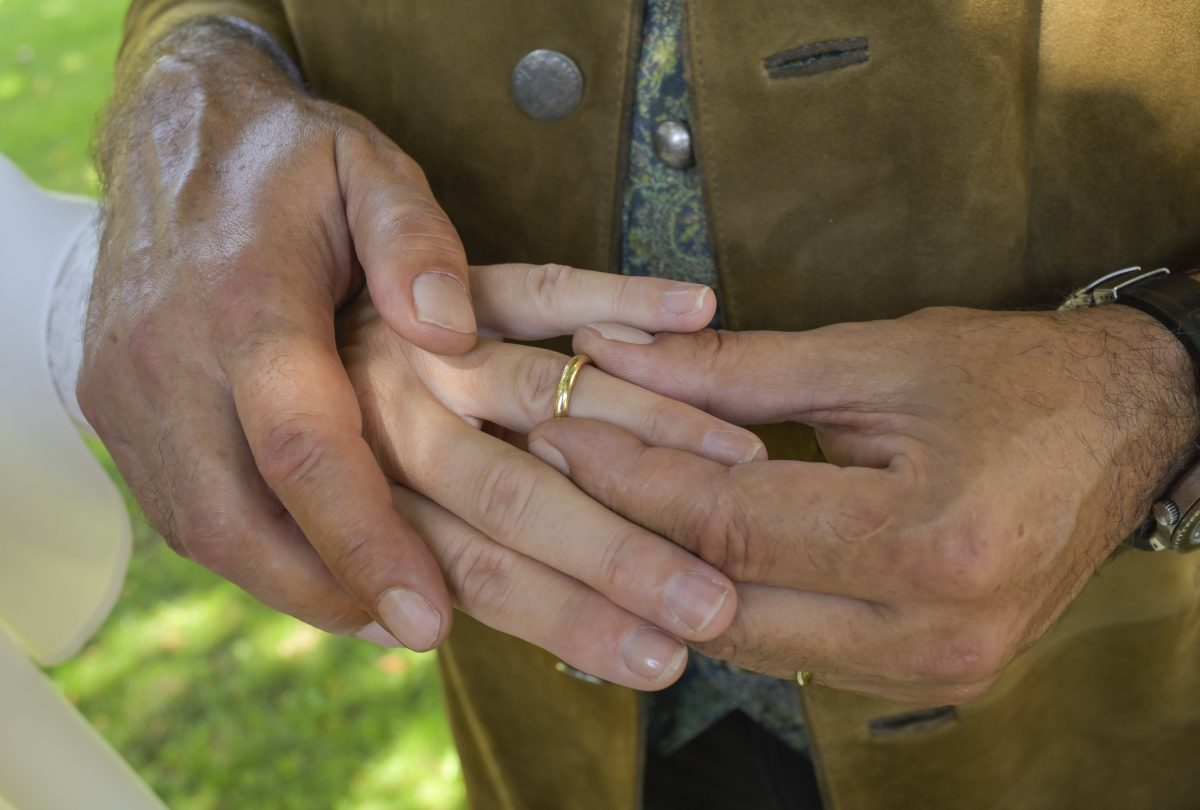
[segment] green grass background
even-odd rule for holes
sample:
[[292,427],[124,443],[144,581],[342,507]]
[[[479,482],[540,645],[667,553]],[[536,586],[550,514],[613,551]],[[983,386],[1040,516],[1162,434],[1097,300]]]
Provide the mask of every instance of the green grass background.
[[[78,658],[51,671],[54,681],[173,809],[190,810],[225,808],[334,808],[338,810],[447,810],[464,806],[459,767],[443,717],[432,656],[376,648],[355,640],[330,637],[260,606],[239,590],[170,552],[129,503],[135,515],[135,551],[123,595],[111,619]],[[0,0],[0,149],[46,188],[94,194],[97,179],[88,156],[95,119],[109,89],[125,0]],[[117,474],[101,448],[96,450],[115,478]]]

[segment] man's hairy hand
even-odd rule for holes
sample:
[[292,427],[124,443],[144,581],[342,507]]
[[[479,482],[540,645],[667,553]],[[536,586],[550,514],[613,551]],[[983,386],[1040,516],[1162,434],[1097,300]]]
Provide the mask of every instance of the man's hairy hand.
[[893,321],[838,325],[805,333],[713,333],[652,337],[618,325],[584,329],[575,343],[608,372],[740,423],[799,421],[815,426],[830,464],[767,460],[728,468],[687,453],[647,445],[615,427],[585,420],[554,420],[531,433],[529,449],[569,474],[581,488],[628,518],[683,545],[739,581],[739,611],[728,633],[698,648],[745,667],[784,677],[809,669],[825,684],[899,700],[928,704],[960,703],[980,695],[1014,657],[1039,638],[1144,516],[1151,500],[1187,455],[1197,431],[1195,371],[1181,345],[1153,319],[1124,306],[1077,313],[1003,313],[935,308]]
[[[335,345],[334,314],[364,286],[396,338],[447,356],[467,352],[476,342],[476,322],[463,247],[418,166],[360,115],[307,95],[258,37],[232,23],[211,19],[174,31],[148,53],[126,55],[98,152],[106,186],[104,234],[88,317],[85,358],[77,393],[84,412],[110,450],[149,518],[175,549],[239,584],[266,603],[327,629],[425,650],[441,642],[451,623],[451,602],[435,557],[395,510],[388,484],[364,438],[360,406]],[[682,295],[697,306],[679,315],[654,292],[648,328],[689,330],[702,327],[713,306],[712,294],[694,287]],[[645,302],[622,282],[596,304],[617,320]],[[560,310],[594,318],[598,310],[558,297]]]
[[[222,22],[208,22],[175,31],[146,56],[123,63],[99,155],[107,187],[104,230],[88,318],[78,400],[151,520],[176,550],[245,587],[265,602],[324,628],[390,641],[373,617],[410,648],[427,649],[439,643],[450,625],[451,605],[436,562],[394,509],[388,485],[361,434],[361,412],[334,345],[334,313],[367,281],[387,321],[402,335],[432,350],[457,354],[476,342],[465,257],[455,230],[435,202],[419,167],[359,115],[308,96],[247,33]],[[366,550],[379,550],[370,569],[359,564]],[[386,590],[399,594],[385,611],[378,602]]]

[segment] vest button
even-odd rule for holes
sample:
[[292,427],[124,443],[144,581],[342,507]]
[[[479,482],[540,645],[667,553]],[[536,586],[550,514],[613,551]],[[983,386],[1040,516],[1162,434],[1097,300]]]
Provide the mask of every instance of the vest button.
[[654,133],[653,142],[656,153],[661,161],[669,167],[677,169],[686,169],[694,163],[694,153],[690,131],[686,123],[673,120],[668,120],[659,124]]
[[567,117],[576,109],[582,100],[584,85],[583,75],[575,62],[563,53],[545,49],[538,49],[526,54],[517,64],[512,74],[511,85],[512,97],[519,108],[530,117],[540,121],[556,121]]

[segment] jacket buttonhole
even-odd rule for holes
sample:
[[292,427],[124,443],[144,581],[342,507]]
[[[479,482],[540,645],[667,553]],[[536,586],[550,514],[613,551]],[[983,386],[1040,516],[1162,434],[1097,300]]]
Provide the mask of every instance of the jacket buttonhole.
[[869,41],[865,36],[821,41],[782,51],[767,57],[762,61],[770,79],[783,79],[817,75],[864,63],[870,60]]
[[948,725],[956,721],[958,717],[957,709],[953,706],[944,706],[920,710],[878,718],[868,722],[868,732],[872,738],[891,738],[911,734],[926,732]]

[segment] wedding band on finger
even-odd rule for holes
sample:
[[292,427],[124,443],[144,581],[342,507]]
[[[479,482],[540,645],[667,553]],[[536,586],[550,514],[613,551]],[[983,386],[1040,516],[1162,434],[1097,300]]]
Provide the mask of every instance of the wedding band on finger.
[[796,678],[797,682],[800,687],[805,687],[813,682],[813,674],[809,671],[798,671]]
[[568,416],[572,391],[577,377],[583,366],[589,364],[592,360],[585,354],[578,354],[571,358],[564,367],[556,389],[554,403],[554,418],[560,418]]

